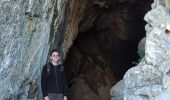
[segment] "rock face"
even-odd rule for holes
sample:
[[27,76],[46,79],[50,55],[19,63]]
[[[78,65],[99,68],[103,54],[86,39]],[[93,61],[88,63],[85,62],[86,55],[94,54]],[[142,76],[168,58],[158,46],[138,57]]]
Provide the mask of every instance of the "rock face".
[[[0,0],[0,17],[1,15],[0,22],[0,100],[34,100],[41,99],[37,97],[40,95],[39,91],[39,87],[40,75],[41,69],[45,62],[46,62],[49,49],[54,42],[56,43],[54,37],[56,38],[61,35],[56,32],[50,35],[51,27],[55,28],[52,22],[54,14],[54,9],[56,13],[54,20],[57,16],[59,21],[62,21],[62,16],[64,12],[63,8],[65,5],[64,0],[60,1],[52,0],[37,0],[39,1],[33,0]],[[56,27],[61,24],[61,22],[55,22]],[[56,37],[52,35],[58,34]],[[56,14],[57,10],[59,14]]]
[[[144,29],[142,28],[145,23],[141,20],[149,8],[151,0],[71,0],[1,0],[0,3],[0,70],[0,100],[34,100],[41,99],[40,86],[40,76],[42,67],[48,59],[48,53],[51,48],[57,48],[61,50],[61,54],[62,60],[65,60],[66,70],[68,75],[68,79],[72,84],[70,98],[73,100],[110,100],[109,91],[111,86],[117,82],[123,75],[126,70],[131,67],[133,59],[136,55],[138,42],[144,37]],[[114,99],[137,100],[158,100],[162,99],[165,100],[169,98],[170,91],[169,74],[169,59],[170,53],[169,49],[170,19],[169,13],[170,5],[170,0],[155,0],[152,6],[152,10],[146,14],[145,19],[147,23],[146,28],[146,42],[140,44],[139,49],[145,43],[145,56],[137,66],[129,70],[124,77],[112,90],[111,95],[115,97],[111,98]],[[124,87],[120,87],[122,83]]]
[[[79,99],[75,94],[80,93],[80,94],[89,93],[80,99],[88,98],[99,100],[106,100],[110,99],[109,93],[110,87],[118,81],[122,77],[124,73],[129,67],[134,56],[136,56],[137,44],[140,39],[144,36],[143,32],[143,28],[139,28],[145,24],[140,20],[147,11],[149,5],[148,0],[144,1],[130,0],[61,0],[47,0],[49,1],[41,0],[37,1],[33,0],[1,0],[0,3],[1,14],[0,23],[0,99],[24,100],[27,99],[41,99],[40,87],[39,83],[40,79],[40,74],[42,67],[48,58],[48,52],[50,48],[57,48],[61,49],[62,59],[66,58],[66,69],[68,72],[68,79],[76,82],[71,88],[73,100]],[[133,9],[134,5],[140,8]],[[125,53],[123,49],[129,49]],[[128,64],[128,67],[122,67]],[[140,33],[136,32],[140,30]],[[75,88],[77,87],[83,87],[81,88]],[[74,59],[69,60],[74,57]]]
[[117,84],[113,86],[110,91],[110,95],[112,96],[111,100],[123,100],[123,94],[124,90],[123,92],[124,88],[124,81],[122,80],[120,81],[117,83],[115,83]]
[[[145,29],[146,27],[146,35],[145,52],[145,56],[141,62],[135,67],[134,67],[127,71],[123,79],[124,88],[123,92],[123,94],[121,90],[123,100],[169,100],[170,96],[170,78],[169,74],[170,70],[170,65],[169,67],[170,61],[169,62],[170,56],[170,34],[169,24],[170,26],[169,0],[155,0],[153,4],[152,5],[152,10],[147,13],[144,18],[147,23]],[[112,94],[113,98],[117,96]],[[110,92],[114,92],[114,90]],[[112,99],[115,100],[117,99]]]

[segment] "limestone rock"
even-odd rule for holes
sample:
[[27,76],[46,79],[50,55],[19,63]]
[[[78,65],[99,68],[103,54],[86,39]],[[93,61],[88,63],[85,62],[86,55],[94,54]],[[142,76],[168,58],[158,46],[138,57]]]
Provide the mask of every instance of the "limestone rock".
[[170,22],[170,20],[169,9],[164,6],[163,4],[163,0],[156,0],[153,4],[154,6],[151,11],[150,11],[146,14],[145,19],[147,23],[146,28],[146,34],[145,55],[144,59],[136,66],[128,70],[123,78],[125,87],[124,86],[123,100],[168,100],[169,98],[170,88],[169,90],[170,82],[169,70],[170,66],[169,67],[170,60],[170,36],[168,30],[169,30],[168,26]]
[[124,86],[124,82],[125,81],[121,80],[117,83],[116,82],[116,86],[115,84],[111,89],[110,92],[111,98],[112,96],[111,100],[123,100],[123,94]]

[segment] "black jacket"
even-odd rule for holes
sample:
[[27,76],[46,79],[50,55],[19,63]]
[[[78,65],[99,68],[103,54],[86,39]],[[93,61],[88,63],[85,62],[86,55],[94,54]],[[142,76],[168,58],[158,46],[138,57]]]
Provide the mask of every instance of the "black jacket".
[[[64,96],[67,96],[67,90],[68,90],[65,77],[64,73],[64,69],[63,65],[59,64],[60,65],[54,66],[50,61],[48,64],[44,65],[42,72],[41,79],[41,86],[43,97],[48,96],[48,93],[63,93]],[[50,66],[50,70],[51,71],[47,72],[48,67],[47,69],[47,65]]]

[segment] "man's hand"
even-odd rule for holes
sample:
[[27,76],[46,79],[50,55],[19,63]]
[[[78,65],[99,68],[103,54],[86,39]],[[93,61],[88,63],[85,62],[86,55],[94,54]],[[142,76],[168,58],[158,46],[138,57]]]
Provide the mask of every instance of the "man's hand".
[[67,100],[67,96],[64,96],[64,100]]
[[47,96],[43,98],[45,99],[43,100],[49,100],[49,97]]

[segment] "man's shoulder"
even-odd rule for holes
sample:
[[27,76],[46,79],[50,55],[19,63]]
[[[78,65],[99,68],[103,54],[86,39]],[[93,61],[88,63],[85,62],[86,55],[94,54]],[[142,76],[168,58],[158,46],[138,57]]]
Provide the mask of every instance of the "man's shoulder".
[[47,63],[42,67],[46,69],[48,69],[46,68],[51,67],[51,64],[49,62]]
[[63,64],[59,64],[58,67],[59,65],[59,71],[64,71],[64,67]]

